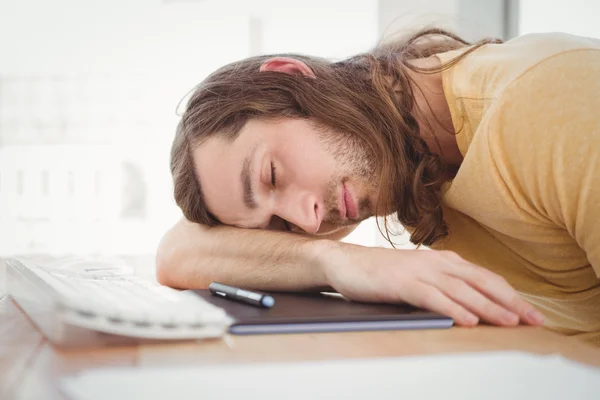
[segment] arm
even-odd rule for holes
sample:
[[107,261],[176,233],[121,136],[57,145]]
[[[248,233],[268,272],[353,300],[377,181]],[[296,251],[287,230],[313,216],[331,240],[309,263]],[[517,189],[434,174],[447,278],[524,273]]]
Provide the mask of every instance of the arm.
[[157,277],[160,283],[170,286],[182,288],[206,288],[211,281],[218,281],[250,288],[259,288],[265,290],[311,290],[328,287],[321,266],[317,264],[316,257],[319,252],[318,248],[326,246],[323,241],[339,240],[354,230],[356,226],[347,227],[336,231],[331,234],[317,237],[276,231],[241,229],[227,226],[207,227],[182,219],[162,238],[157,254]]
[[350,299],[371,302],[408,303],[450,316],[460,325],[476,325],[480,317],[499,325],[516,325],[520,320],[534,324],[540,323],[535,310],[526,302],[499,276],[483,268],[473,265],[451,252],[401,250],[367,247],[276,231],[252,230],[223,226],[210,228],[182,220],[169,231],[162,240],[157,253],[157,277],[160,283],[178,288],[204,288],[212,281],[261,290],[315,290],[332,288]]

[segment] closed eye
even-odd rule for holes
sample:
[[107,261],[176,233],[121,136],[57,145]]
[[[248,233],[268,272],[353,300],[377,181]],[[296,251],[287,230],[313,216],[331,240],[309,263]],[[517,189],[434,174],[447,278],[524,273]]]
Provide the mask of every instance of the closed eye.
[[276,186],[276,169],[273,161],[271,161],[271,179],[272,187],[275,188]]

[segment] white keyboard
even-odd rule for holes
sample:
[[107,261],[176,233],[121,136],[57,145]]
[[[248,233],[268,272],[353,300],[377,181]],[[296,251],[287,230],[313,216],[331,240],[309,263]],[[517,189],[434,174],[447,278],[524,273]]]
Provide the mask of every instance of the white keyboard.
[[[80,341],[72,336],[82,330],[131,338],[156,339],[196,339],[222,336],[231,323],[230,317],[221,309],[207,302],[192,292],[174,290],[134,275],[132,269],[119,259],[103,259],[87,257],[69,257],[42,263],[24,259],[8,259],[8,290],[15,300],[52,342],[65,345]],[[66,331],[71,331],[67,338]]]

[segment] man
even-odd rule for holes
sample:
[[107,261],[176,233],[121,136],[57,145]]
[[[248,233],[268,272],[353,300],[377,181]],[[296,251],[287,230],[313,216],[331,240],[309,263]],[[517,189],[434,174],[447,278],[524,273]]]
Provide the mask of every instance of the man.
[[[298,55],[255,57],[226,66],[211,75],[196,89],[178,126],[171,154],[175,199],[186,217],[164,236],[157,255],[157,276],[161,283],[181,288],[204,287],[213,280],[264,290],[314,290],[333,288],[349,298],[364,301],[407,302],[451,316],[458,324],[470,326],[482,320],[499,325],[538,324],[600,344],[600,225],[596,222],[600,212],[600,88],[600,42],[562,34],[529,35],[503,43],[486,40],[472,45],[445,31],[429,30],[337,63]],[[393,215],[410,231],[412,243],[428,245],[436,251],[371,248],[336,242],[371,215]]]

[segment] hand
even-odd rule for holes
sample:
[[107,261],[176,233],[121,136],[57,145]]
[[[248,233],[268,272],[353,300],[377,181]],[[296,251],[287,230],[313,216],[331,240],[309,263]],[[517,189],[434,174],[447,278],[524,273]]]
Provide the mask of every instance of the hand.
[[496,325],[509,326],[519,325],[519,321],[533,325],[540,325],[544,322],[541,313],[520,297],[516,291],[500,276],[484,268],[475,265],[463,259],[455,253],[447,251],[407,250],[399,250],[348,245],[338,246],[333,244],[323,250],[319,259],[322,263],[325,276],[331,287],[349,299],[358,301],[394,303],[406,302],[418,307],[431,310],[453,318],[456,324],[466,326],[476,326],[480,319]]

